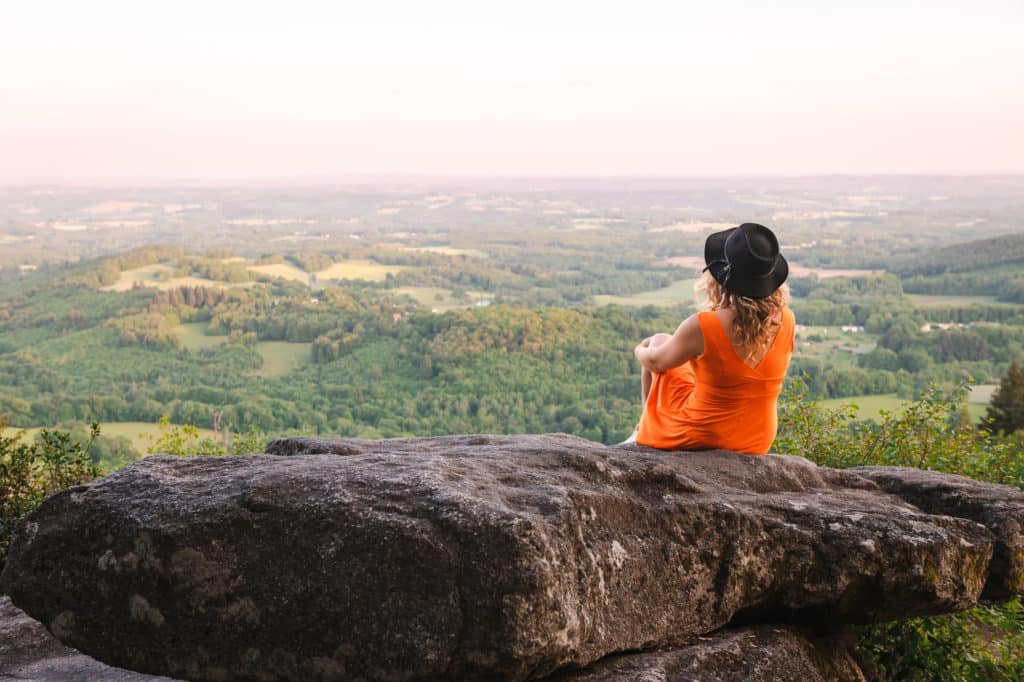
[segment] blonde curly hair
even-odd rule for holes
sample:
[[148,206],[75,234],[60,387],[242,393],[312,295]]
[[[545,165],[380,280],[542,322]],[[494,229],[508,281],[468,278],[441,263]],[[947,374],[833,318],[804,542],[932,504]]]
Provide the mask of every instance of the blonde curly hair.
[[789,305],[790,295],[788,286],[784,283],[768,297],[759,299],[738,295],[725,290],[713,277],[710,272],[704,272],[702,277],[696,282],[695,288],[699,295],[703,294],[704,300],[700,302],[701,306],[710,311],[726,308],[736,311],[733,323],[733,337],[740,348],[744,349],[744,360],[749,361],[763,356],[768,351],[781,324],[782,319],[781,312]]

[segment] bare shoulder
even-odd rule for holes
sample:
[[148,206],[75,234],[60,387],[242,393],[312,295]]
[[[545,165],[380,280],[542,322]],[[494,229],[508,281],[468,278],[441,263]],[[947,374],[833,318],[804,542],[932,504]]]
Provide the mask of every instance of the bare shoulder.
[[675,335],[682,336],[703,336],[699,317],[699,313],[695,313],[683,320],[677,328]]
[[673,339],[680,353],[688,358],[698,357],[704,353],[704,337],[698,314],[693,314],[686,318],[678,327],[676,331],[673,335]]

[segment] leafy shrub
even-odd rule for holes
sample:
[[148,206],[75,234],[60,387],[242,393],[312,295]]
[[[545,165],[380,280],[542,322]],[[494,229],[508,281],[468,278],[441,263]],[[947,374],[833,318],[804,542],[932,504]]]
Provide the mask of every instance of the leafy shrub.
[[948,681],[953,682],[972,682],[984,680],[1015,682],[1024,679],[1024,607],[1018,598],[1001,605],[983,605],[964,612],[929,618],[920,618],[859,628],[858,650],[873,678],[884,680],[918,682]]
[[[780,400],[779,432],[773,448],[777,452],[802,455],[822,465],[837,467],[864,465],[908,466],[963,475],[978,479],[1024,488],[1024,450],[1018,440],[994,438],[987,430],[974,428],[964,412],[967,388],[964,384],[948,395],[932,387],[899,413],[882,412],[881,423],[856,422],[854,405],[828,410],[809,398],[804,382],[792,381]],[[881,680],[937,681],[1024,680],[1024,609],[1019,598],[999,605],[985,605],[957,614],[887,623],[858,628],[858,652],[871,676]]]
[[[1,435],[6,423],[0,416],[0,572],[5,563],[11,536],[19,518],[37,507],[48,495],[68,487],[93,480],[102,473],[94,463],[93,450],[101,435],[99,423],[92,422],[86,439],[72,431],[42,429],[32,442],[22,442],[21,434],[9,437]],[[161,421],[161,434],[152,441],[148,451],[187,456],[214,455],[233,455],[264,451],[265,435],[255,431],[234,435],[228,444],[201,437],[197,427],[171,425],[165,416]]]
[[169,417],[165,415],[159,421],[160,435],[150,438],[150,444],[147,448],[147,454],[167,454],[181,456],[216,456],[237,455],[264,451],[266,439],[264,434],[253,429],[245,433],[233,434],[228,441],[219,441],[201,436],[199,429],[193,425],[171,425]]
[[92,423],[88,442],[84,443],[73,438],[69,432],[43,429],[32,443],[24,443],[19,436],[7,437],[2,435],[4,421],[0,418],[0,571],[5,564],[11,536],[17,520],[40,504],[47,495],[73,485],[84,483],[97,477],[100,471],[91,463],[89,451],[93,440],[101,435],[99,424]]

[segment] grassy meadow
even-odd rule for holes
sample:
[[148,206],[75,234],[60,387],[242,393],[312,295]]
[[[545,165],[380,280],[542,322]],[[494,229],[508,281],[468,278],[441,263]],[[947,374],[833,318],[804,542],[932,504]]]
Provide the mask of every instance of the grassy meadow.
[[928,308],[952,306],[991,305],[1014,305],[998,303],[995,296],[969,295],[940,295],[918,294],[904,294],[916,307]]
[[407,286],[405,287],[398,287],[389,291],[397,295],[406,295],[412,298],[420,305],[429,310],[436,310],[440,312],[473,306],[477,301],[490,299],[491,295],[485,292],[469,291],[464,298],[456,298],[450,289],[424,286],[420,287]]
[[305,284],[309,282],[310,274],[290,263],[277,263],[275,264],[248,266],[246,269],[253,272],[275,278],[285,279],[299,282]]
[[477,249],[469,248],[459,248],[448,246],[422,246],[418,247],[402,247],[407,250],[412,251],[428,252],[451,256],[464,256],[480,258],[487,258],[488,254]]
[[[290,262],[257,265],[247,264],[246,269],[254,274],[309,284],[313,275],[318,283],[333,280],[362,280],[374,282],[384,282],[389,274],[394,275],[408,267],[406,266],[381,264],[367,259],[351,259],[335,263],[324,269],[311,273]],[[237,286],[246,287],[253,286],[252,282],[234,283],[194,276],[170,276],[174,271],[174,267],[163,262],[124,270],[114,284],[99,289],[106,292],[127,292],[137,284],[164,290],[168,290],[183,286],[200,286],[226,288]],[[449,255],[486,255],[470,249],[455,249],[447,247],[424,247],[412,250],[432,251]],[[225,264],[242,262],[251,263],[250,259],[233,257],[220,260]]]
[[293,343],[281,341],[259,341],[253,347],[263,357],[263,366],[254,372],[253,376],[270,377],[277,377],[285,375],[305,364],[311,363],[311,343]]
[[[259,341],[252,346],[255,351],[259,353],[263,360],[263,366],[254,372],[253,376],[270,377],[282,376],[311,361],[311,343],[294,343],[282,341]],[[227,336],[213,336],[205,334],[206,322],[180,324],[175,328],[182,347],[190,351],[196,352],[221,346],[227,342]]]
[[[856,405],[857,417],[863,419],[870,418],[879,420],[883,411],[891,413],[902,412],[910,401],[899,397],[895,394],[884,394],[880,395],[868,395],[821,400],[821,405],[826,408],[834,409],[849,405]],[[984,419],[989,401],[996,385],[985,385],[972,386],[967,403],[967,410],[972,422],[979,423]]]
[[124,292],[130,290],[138,283],[144,286],[165,290],[169,290],[184,286],[194,287],[198,286],[224,288],[237,286],[244,287],[251,286],[252,282],[233,283],[192,276],[168,277],[165,273],[173,272],[174,268],[165,264],[154,264],[122,271],[118,279],[114,284],[100,288],[100,291],[111,292]]
[[177,333],[182,347],[193,352],[215,347],[219,346],[226,342],[227,336],[216,336],[206,335],[204,331],[208,325],[202,321],[197,323],[186,323],[178,325],[175,330]]
[[[136,450],[141,453],[145,453],[151,444],[160,436],[161,430],[160,424],[131,421],[127,422],[101,422],[101,435],[109,437],[117,437],[122,436],[128,438]],[[8,427],[3,430],[3,436],[12,437],[20,432],[24,432],[23,438],[31,439],[38,433],[41,427]],[[199,429],[199,437],[213,439],[217,436],[212,429]]]
[[351,280],[384,281],[389,273],[393,275],[405,269],[405,266],[391,265],[384,265],[368,260],[353,259],[336,263],[325,269],[315,273],[318,281],[335,280]]
[[594,295],[595,303],[602,306],[611,304],[638,307],[650,305],[661,307],[669,307],[679,305],[694,307],[695,299],[693,278],[674,282],[669,286],[657,289],[624,296],[614,295]]

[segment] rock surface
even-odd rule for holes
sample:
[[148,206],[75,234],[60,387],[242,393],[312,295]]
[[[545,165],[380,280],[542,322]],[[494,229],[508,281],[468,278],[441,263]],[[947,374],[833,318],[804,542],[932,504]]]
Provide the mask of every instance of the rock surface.
[[288,439],[269,446],[274,455],[189,459],[155,455],[100,480],[56,494],[19,524],[2,581],[15,603],[45,624],[61,640],[110,664],[195,680],[524,679],[541,677],[567,665],[583,666],[612,653],[678,646],[732,622],[814,621],[865,622],[955,611],[974,605],[987,579],[994,536],[975,521],[926,514],[852,473],[817,467],[801,458],[712,452],[671,454],[635,447],[605,447],[573,436],[469,436],[379,441]]
[[788,681],[811,682],[865,682],[865,677],[843,642],[837,638],[823,638],[814,640],[794,627],[762,625],[721,631],[678,649],[616,656],[596,663],[585,670],[552,676],[552,682],[695,682],[771,682]]
[[856,467],[848,470],[873,481],[882,488],[928,513],[946,515],[973,520],[987,527],[995,536],[995,544],[987,581],[982,596],[986,598],[1004,598],[1024,592],[1024,491],[1011,487],[976,481],[965,477],[903,467]]
[[43,626],[12,604],[9,598],[0,597],[0,680],[17,680],[23,682],[175,682],[169,678],[144,674],[110,667],[63,645],[49,634]]
[[[616,682],[627,680],[631,682],[712,681],[775,682],[779,680],[800,680],[804,682],[862,682],[864,677],[842,641],[836,638],[812,638],[790,626],[755,626],[717,632],[676,650],[614,656],[596,663],[588,669],[548,677],[553,682]],[[12,604],[8,598],[0,598],[0,680],[17,680],[25,682],[179,682],[175,680],[110,667],[61,644],[41,625]]]

